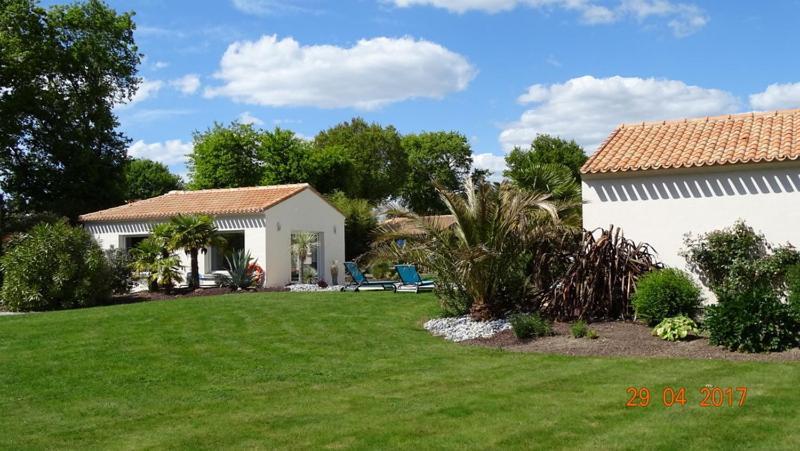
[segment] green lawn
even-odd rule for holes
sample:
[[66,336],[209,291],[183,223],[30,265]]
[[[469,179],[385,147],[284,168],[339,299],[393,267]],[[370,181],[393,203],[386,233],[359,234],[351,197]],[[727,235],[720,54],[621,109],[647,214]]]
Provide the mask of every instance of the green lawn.
[[[388,293],[268,293],[148,303],[0,318],[0,449],[44,448],[103,449],[158,448],[480,448],[517,447],[589,449],[766,448],[800,449],[800,364],[588,358],[522,354],[456,345],[428,335],[421,327],[423,320],[437,312],[432,295],[396,295]],[[750,388],[745,407],[700,408],[698,389],[706,384]],[[655,398],[648,408],[625,408],[628,386],[649,386]],[[660,405],[663,386],[687,387],[687,406],[667,408]]]

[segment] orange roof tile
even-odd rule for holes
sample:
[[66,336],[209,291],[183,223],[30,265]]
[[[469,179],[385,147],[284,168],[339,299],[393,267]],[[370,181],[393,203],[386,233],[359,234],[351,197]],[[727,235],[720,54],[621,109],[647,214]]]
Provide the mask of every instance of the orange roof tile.
[[672,168],[681,168],[793,160],[800,158],[800,109],[763,113],[749,113],[694,119],[623,125],[617,128],[581,168],[582,174],[608,173]]
[[255,213],[261,212],[285,200],[306,189],[313,189],[306,183],[298,184],[222,189],[215,189],[191,191],[172,191],[164,195],[82,215],[79,219],[84,222],[95,221],[110,221],[135,220],[165,218],[181,214],[231,215]]

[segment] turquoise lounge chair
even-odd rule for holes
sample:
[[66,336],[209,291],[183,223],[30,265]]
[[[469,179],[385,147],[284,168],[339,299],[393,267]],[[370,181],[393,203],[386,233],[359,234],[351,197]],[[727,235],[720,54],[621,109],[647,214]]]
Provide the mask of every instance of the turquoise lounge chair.
[[395,286],[395,292],[410,292],[417,293],[425,291],[430,291],[434,289],[435,285],[432,280],[423,280],[414,265],[406,265],[395,265],[395,269],[401,280],[401,283]]
[[344,262],[345,272],[351,277],[351,281],[343,287],[341,291],[350,290],[356,291],[385,290],[393,290],[396,282],[389,280],[369,280],[361,271],[355,262]]

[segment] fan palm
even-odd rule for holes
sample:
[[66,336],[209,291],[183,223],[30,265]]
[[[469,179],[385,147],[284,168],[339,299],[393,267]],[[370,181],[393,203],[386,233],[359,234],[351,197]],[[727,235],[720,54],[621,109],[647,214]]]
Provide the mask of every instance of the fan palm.
[[298,279],[302,284],[305,274],[305,261],[310,253],[315,249],[318,244],[318,238],[317,234],[308,232],[301,232],[292,235],[292,247],[291,245],[292,254],[298,258],[298,264],[299,274]]
[[178,215],[169,220],[171,231],[168,239],[169,249],[183,249],[190,258],[190,268],[191,276],[188,282],[190,288],[197,288],[199,284],[199,273],[198,256],[200,252],[206,253],[210,246],[225,246],[225,240],[219,234],[212,217],[205,215]]

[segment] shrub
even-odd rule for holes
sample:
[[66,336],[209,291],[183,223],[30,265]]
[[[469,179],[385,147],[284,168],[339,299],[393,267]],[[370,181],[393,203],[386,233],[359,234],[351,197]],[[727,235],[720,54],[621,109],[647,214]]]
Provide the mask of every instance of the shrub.
[[652,326],[662,321],[666,318],[684,315],[694,319],[702,303],[701,289],[686,273],[674,268],[667,268],[648,273],[637,282],[636,291],[632,298],[637,316],[647,321]]
[[787,272],[787,279],[786,277],[788,291],[787,300],[794,313],[800,320],[800,265],[793,265]]
[[385,260],[379,260],[371,265],[370,272],[373,277],[377,279],[385,279],[390,276],[393,270],[392,266],[390,262]]
[[686,248],[681,254],[688,262],[692,270],[700,277],[701,281],[718,295],[724,290],[740,291],[745,290],[761,280],[768,280],[777,290],[784,290],[786,271],[792,266],[800,263],[800,253],[790,245],[782,246],[773,246],[768,243],[764,235],[756,232],[742,221],[737,221],[733,226],[719,230],[713,231],[695,238],[689,235],[684,240]]
[[571,334],[574,338],[582,338],[587,336],[589,329],[587,324],[584,320],[580,320],[572,324],[570,328]]
[[593,329],[589,329],[587,333],[586,337],[593,340],[596,339],[600,338],[599,337],[598,333]]
[[133,284],[133,276],[132,259],[130,255],[125,249],[113,248],[105,251],[105,254],[111,274],[111,287],[114,294],[125,294],[129,292]]
[[35,311],[74,308],[96,305],[109,300],[112,290],[112,274],[102,250],[87,232],[81,228],[71,227],[65,221],[51,224],[44,223],[35,226],[26,234],[20,237],[0,260],[5,276],[2,294],[4,306],[15,311]]
[[581,245],[564,277],[545,300],[542,309],[548,316],[564,320],[583,318],[591,320],[598,319],[616,319],[629,317],[632,312],[630,299],[637,280],[648,272],[661,266],[656,260],[654,250],[647,244],[634,242],[623,236],[621,229],[612,227],[608,230],[585,231]]
[[515,314],[510,317],[510,322],[517,338],[524,339],[552,335],[552,324],[548,321],[544,319],[538,314],[534,313],[535,314]]
[[731,350],[750,352],[782,351],[800,344],[800,324],[790,305],[782,302],[778,294],[769,284],[762,282],[740,292],[730,291],[722,291],[719,296],[719,304],[708,307],[705,319],[705,326],[709,333],[711,343],[724,346]]
[[678,341],[684,339],[690,334],[694,334],[698,332],[696,323],[690,318],[683,315],[663,319],[653,330],[653,335],[668,341]]
[[317,281],[317,286],[321,288],[326,288],[329,286],[327,282],[325,280],[321,279]]

